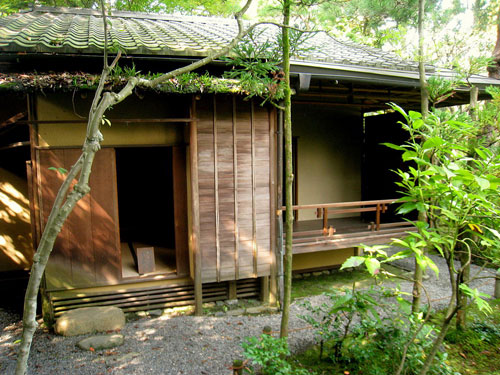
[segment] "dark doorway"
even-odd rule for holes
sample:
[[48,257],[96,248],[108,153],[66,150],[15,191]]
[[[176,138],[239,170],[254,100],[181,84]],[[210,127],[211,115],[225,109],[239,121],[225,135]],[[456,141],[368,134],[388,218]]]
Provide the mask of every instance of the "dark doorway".
[[154,248],[153,268],[147,273],[176,273],[173,176],[172,157],[172,147],[129,147],[116,149],[117,182],[120,234],[120,240],[122,244],[122,267],[123,277],[138,276],[140,269],[138,248]]

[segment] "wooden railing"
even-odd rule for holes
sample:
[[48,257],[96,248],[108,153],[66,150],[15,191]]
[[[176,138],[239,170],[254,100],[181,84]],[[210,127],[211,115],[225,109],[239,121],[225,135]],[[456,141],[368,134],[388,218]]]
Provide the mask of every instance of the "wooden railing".
[[[415,230],[412,222],[404,221],[389,223],[381,223],[381,215],[387,211],[388,206],[396,201],[396,199],[385,199],[383,200],[378,200],[332,203],[319,204],[297,205],[292,206],[293,211],[306,210],[316,210],[316,214],[318,219],[322,217],[322,227],[315,230],[298,230],[294,229],[293,236],[293,253],[296,254],[335,249],[340,249],[359,246],[361,244],[370,245],[386,243],[392,239],[403,236],[407,233]],[[358,224],[353,227],[339,227],[341,233],[337,233],[337,229],[329,225],[328,221],[329,215],[350,214],[364,213],[365,212],[375,212],[375,217],[374,221],[367,224]],[[285,206],[281,208],[285,211]]]
[[[324,235],[330,234],[331,236],[333,228],[328,226],[328,216],[341,214],[352,213],[375,212],[375,221],[371,227],[371,231],[375,230],[379,231],[381,227],[381,214],[386,212],[388,206],[396,201],[396,199],[386,199],[382,200],[359,201],[351,202],[328,203],[320,204],[292,205],[293,212],[301,210],[310,209],[316,210],[316,214],[317,218],[323,218],[323,224],[322,231]],[[316,234],[318,231],[311,231],[311,235]],[[281,209],[286,210],[285,205]],[[305,232],[299,232],[304,236]]]

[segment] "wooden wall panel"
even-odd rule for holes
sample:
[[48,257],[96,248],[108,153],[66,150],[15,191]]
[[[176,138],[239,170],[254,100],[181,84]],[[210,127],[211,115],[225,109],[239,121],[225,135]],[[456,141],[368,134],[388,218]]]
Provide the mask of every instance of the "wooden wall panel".
[[[69,216],[57,240],[46,270],[46,277],[48,290],[82,287],[117,283],[121,277],[121,263],[119,246],[117,212],[115,166],[114,149],[102,149],[96,156],[90,181],[91,194],[84,197]],[[41,194],[40,202],[42,227],[44,226],[63,177],[60,173],[49,169],[49,167],[62,167],[69,170],[82,152],[78,149],[38,150],[39,169],[39,179]]]
[[177,267],[177,274],[180,276],[188,275],[189,271],[188,242],[187,224],[188,220],[187,188],[186,171],[186,149],[182,146],[174,146],[172,149],[172,159],[174,194],[174,210],[175,232],[176,263]]
[[269,275],[271,260],[271,178],[270,151],[271,143],[270,118],[268,110],[247,100],[226,96],[206,96],[197,104],[198,130],[199,188],[200,214],[200,243],[202,255],[203,282],[230,280]]
[[101,284],[115,283],[120,279],[121,273],[121,257],[118,216],[117,184],[116,177],[116,159],[114,149],[108,148],[104,148],[97,153],[94,162],[94,167],[90,179],[91,192],[90,197],[92,220],[92,238],[95,261],[95,267],[96,283]]
[[[215,280],[216,260],[215,214],[215,192],[214,145],[213,122],[214,118],[213,107],[213,103],[210,99],[200,101],[197,105],[197,116],[199,120],[197,124],[198,148],[198,172],[199,194],[200,228],[200,243],[202,270],[202,275],[203,279]],[[207,272],[210,272],[210,276],[208,277]]]

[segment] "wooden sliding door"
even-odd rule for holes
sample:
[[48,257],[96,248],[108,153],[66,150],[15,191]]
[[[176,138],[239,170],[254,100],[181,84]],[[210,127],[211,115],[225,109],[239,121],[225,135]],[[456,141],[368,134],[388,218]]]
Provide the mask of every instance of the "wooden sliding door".
[[[119,243],[118,221],[116,191],[116,177],[115,154],[114,149],[106,148],[97,153],[95,159],[90,180],[91,193],[85,196],[76,206],[64,225],[57,239],[46,269],[46,284],[48,290],[93,286],[97,285],[116,284],[121,278],[121,261]],[[44,227],[48,217],[57,192],[65,176],[59,172],[49,169],[51,167],[70,169],[80,155],[81,149],[69,149],[46,149],[37,151],[38,159],[38,178],[40,202],[40,212],[42,227]]]

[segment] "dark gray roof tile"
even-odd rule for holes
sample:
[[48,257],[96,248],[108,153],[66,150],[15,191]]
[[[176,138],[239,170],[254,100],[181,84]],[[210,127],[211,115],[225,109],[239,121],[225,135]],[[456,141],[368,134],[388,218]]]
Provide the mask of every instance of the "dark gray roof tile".
[[[236,34],[238,28],[234,19],[209,18],[205,17],[192,17],[124,12],[113,12],[109,17],[111,24],[108,30],[108,42],[110,46],[122,48],[128,54],[164,55],[169,56],[204,56],[211,51],[225,46]],[[41,7],[29,12],[15,14],[0,19],[0,52],[50,52],[62,54],[67,53],[101,53],[104,47],[104,35],[102,19],[98,11],[72,8],[47,8]],[[407,71],[417,71],[417,63],[405,61],[392,54],[380,50],[333,38],[324,33],[318,33],[304,43],[304,47],[311,47],[310,51],[300,53],[295,59],[349,65]],[[278,29],[274,26],[260,26],[264,36],[271,38],[276,36]]]

